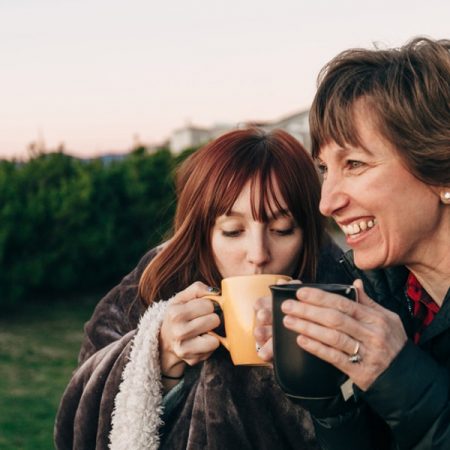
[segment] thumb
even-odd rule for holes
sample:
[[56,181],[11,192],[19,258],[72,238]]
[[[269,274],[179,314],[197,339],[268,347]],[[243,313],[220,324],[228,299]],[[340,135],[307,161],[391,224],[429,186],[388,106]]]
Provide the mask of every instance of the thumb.
[[357,292],[357,301],[361,304],[368,306],[375,309],[381,309],[383,308],[379,305],[366,294],[363,283],[361,279],[357,279],[352,283],[355,288]]

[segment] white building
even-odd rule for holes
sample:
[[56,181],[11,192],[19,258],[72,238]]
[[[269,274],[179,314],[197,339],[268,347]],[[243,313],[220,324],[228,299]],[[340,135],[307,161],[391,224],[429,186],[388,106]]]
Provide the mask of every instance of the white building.
[[311,144],[310,136],[309,131],[309,109],[304,111],[298,112],[285,117],[277,121],[272,122],[269,128],[272,129],[278,128],[283,130],[287,132],[293,136],[302,143],[307,150],[310,150]]
[[176,154],[188,148],[197,147],[211,140],[210,131],[205,128],[196,127],[189,125],[185,127],[175,130],[170,137],[169,143],[171,151]]
[[183,128],[178,129],[173,132],[170,138],[169,143],[171,151],[176,154],[188,148],[197,147],[233,129],[251,126],[257,126],[269,131],[278,128],[282,129],[292,135],[304,145],[306,149],[310,150],[309,124],[308,120],[309,110],[305,110],[284,117],[278,120],[265,122],[251,122],[253,121],[244,122],[234,125],[223,124],[214,126],[210,128],[202,128],[189,125]]

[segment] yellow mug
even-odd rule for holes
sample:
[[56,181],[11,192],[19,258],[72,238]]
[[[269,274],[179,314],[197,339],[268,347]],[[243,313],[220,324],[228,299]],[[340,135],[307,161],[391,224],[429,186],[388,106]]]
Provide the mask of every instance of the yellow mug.
[[278,280],[288,281],[292,278],[284,275],[270,274],[256,274],[258,275],[239,276],[224,278],[221,283],[221,295],[208,295],[204,297],[209,299],[218,303],[222,309],[225,328],[226,337],[223,337],[214,332],[208,333],[218,338],[221,343],[229,352],[234,365],[265,365],[267,363],[260,359],[256,351],[256,342],[253,335],[254,321],[255,312],[253,307],[256,300],[261,297],[269,296],[271,292],[269,286],[276,284]]

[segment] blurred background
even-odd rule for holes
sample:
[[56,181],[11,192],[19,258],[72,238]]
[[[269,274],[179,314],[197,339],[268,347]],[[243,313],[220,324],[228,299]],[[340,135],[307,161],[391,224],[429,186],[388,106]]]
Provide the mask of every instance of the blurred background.
[[52,428],[58,401],[75,366],[84,324],[99,299],[133,268],[145,251],[161,241],[169,228],[174,209],[173,172],[176,165],[201,144],[232,128],[254,123],[268,129],[282,127],[308,147],[308,111],[321,67],[339,52],[351,47],[397,47],[417,35],[439,38],[449,38],[450,2],[442,0],[357,1],[241,0],[223,2],[201,0],[161,2],[135,0],[123,1],[12,0],[0,3],[0,275],[0,449],[52,449]]

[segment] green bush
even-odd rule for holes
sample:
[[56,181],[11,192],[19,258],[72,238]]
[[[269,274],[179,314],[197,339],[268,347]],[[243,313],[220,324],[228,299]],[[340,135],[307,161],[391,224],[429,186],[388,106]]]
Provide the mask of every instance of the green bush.
[[175,164],[184,157],[175,157],[166,149],[151,153],[141,146],[120,160],[107,161],[100,159],[85,161],[67,155],[62,152],[36,155],[26,163],[0,161],[0,306],[12,307],[25,304],[42,295],[62,294],[87,291],[115,282],[132,268],[147,249],[161,241],[173,217],[175,198],[173,180],[173,171]]

